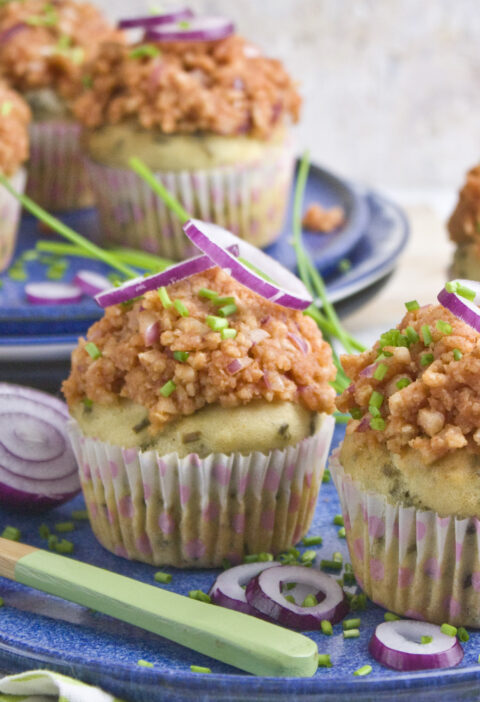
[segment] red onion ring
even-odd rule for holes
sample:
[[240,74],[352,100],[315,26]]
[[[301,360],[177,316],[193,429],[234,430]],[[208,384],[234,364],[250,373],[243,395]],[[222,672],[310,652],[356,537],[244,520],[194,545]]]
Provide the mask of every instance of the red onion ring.
[[41,282],[37,283],[30,283],[25,286],[25,291],[27,299],[31,304],[46,305],[69,304],[79,302],[83,296],[82,290],[78,286],[63,283],[47,282]]
[[282,565],[277,562],[256,562],[254,563],[244,564],[227,569],[218,576],[209,593],[212,600],[215,604],[254,616],[261,616],[260,612],[248,603],[245,595],[245,591],[242,586],[247,585],[251,579],[255,577],[260,573],[267,569]]
[[66,405],[59,400],[36,390],[3,383],[0,387],[0,503],[10,509],[25,509],[31,512],[40,511],[58,506],[79,492],[80,487],[75,459],[66,432],[66,424],[69,417]]
[[111,288],[111,283],[106,277],[101,274],[94,271],[85,270],[81,270],[76,273],[72,283],[77,286],[84,294],[92,297],[105,290]]
[[184,6],[177,9],[165,12],[165,13],[139,17],[121,19],[117,25],[119,29],[143,28],[147,29],[161,25],[167,24],[191,18],[195,15],[188,7]]
[[476,294],[475,300],[472,302],[454,292],[448,292],[444,287],[437,296],[438,301],[447,309],[459,319],[472,327],[475,331],[480,332],[480,309],[478,306],[480,303],[480,283],[476,281],[459,279],[451,282],[457,282],[473,290]]
[[[344,592],[333,577],[315,569],[302,566],[281,566],[264,571],[250,581],[245,591],[247,602],[253,607],[276,622],[289,628],[300,630],[320,630],[322,620],[329,620],[332,624],[341,620],[349,610],[348,604]],[[312,593],[322,592],[325,596],[321,603],[311,607],[304,607],[288,602],[282,593],[282,584],[291,582],[311,586]]]
[[[146,277],[141,277],[128,281],[120,287],[107,290],[96,295],[95,298],[96,302],[103,308],[131,300],[144,294],[149,291],[173,284],[191,276],[197,273],[203,272],[215,266],[215,264],[207,255],[201,255],[184,261],[174,265],[159,273]],[[230,249],[232,256],[237,256],[239,252],[238,246],[233,245]]]
[[[266,299],[282,306],[299,310],[304,310],[312,303],[312,299],[303,283],[293,274],[272,258],[254,246],[245,241],[240,239],[228,231],[216,225],[191,218],[183,227],[188,238],[213,261],[239,282]],[[238,245],[241,257],[253,266],[261,269],[270,279],[279,280],[283,287],[266,280],[242,263],[229,253],[228,247],[234,244]]]
[[172,23],[163,25],[159,28],[148,29],[146,36],[147,39],[160,42],[171,41],[214,41],[226,38],[233,34],[235,30],[234,24],[229,20],[222,17],[212,16],[206,16],[202,17],[194,17],[188,21],[188,26],[183,27],[181,23]]
[[[381,623],[376,629],[369,643],[369,650],[371,654],[379,663],[394,670],[407,671],[444,668],[452,667],[460,663],[464,655],[463,650],[457,638],[442,633],[439,626],[414,620],[398,620]],[[421,636],[432,636],[431,643],[421,644]]]

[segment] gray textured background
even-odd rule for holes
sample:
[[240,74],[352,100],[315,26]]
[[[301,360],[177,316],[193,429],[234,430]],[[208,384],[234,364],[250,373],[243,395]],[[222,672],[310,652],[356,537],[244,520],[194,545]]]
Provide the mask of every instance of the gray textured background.
[[[292,74],[299,80],[305,100],[302,122],[297,131],[299,147],[308,147],[316,160],[346,176],[378,185],[406,188],[443,186],[457,188],[465,170],[479,158],[480,4],[477,0],[190,0],[189,6],[196,11],[222,13],[236,20],[239,31],[263,48],[270,55],[283,59]],[[145,11],[150,4],[141,0],[96,0],[113,18]]]

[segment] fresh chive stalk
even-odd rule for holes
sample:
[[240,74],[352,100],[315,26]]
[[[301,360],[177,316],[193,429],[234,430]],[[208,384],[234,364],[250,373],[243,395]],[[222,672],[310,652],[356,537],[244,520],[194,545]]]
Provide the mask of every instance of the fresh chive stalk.
[[171,194],[155,176],[154,174],[143,161],[136,157],[129,158],[129,165],[152,189],[176,215],[181,223],[184,224],[191,218],[189,214],[178,201]]
[[[107,251],[119,261],[135,267],[155,272],[160,272],[173,264],[171,260],[162,258],[152,254],[127,248],[122,247],[109,249]],[[34,253],[40,252],[63,256],[79,257],[97,260],[98,256],[86,251],[83,247],[73,244],[43,240],[39,240],[36,245]],[[34,260],[26,257],[22,255],[23,260]]]

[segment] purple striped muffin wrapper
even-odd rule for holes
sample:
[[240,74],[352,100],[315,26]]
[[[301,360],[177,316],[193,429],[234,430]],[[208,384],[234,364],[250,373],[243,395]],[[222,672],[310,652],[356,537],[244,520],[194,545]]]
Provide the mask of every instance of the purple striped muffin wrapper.
[[194,453],[180,459],[176,452],[162,457],[153,450],[142,452],[135,448],[121,448],[84,435],[74,420],[69,423],[69,433],[80,471],[80,478],[92,528],[101,545],[120,556],[157,565],[170,565],[180,567],[217,567],[227,558],[232,564],[241,562],[245,553],[271,552],[278,553],[298,542],[308,530],[313,516],[335,423],[332,417],[325,415],[317,433],[293,446],[266,454],[255,452],[248,455],[215,453],[201,459]]
[[[278,238],[282,230],[289,198],[294,164],[292,144],[289,138],[282,146],[266,148],[263,160],[244,164],[206,170],[174,172],[157,172],[156,176],[192,216],[221,226],[260,247],[266,246]],[[103,242],[142,250],[176,260],[181,260],[198,252],[185,235],[178,220],[137,174],[130,170],[106,166],[87,158],[85,162],[98,208]]]
[[40,122],[33,122],[30,126],[30,157],[28,168],[27,194],[40,205],[49,211],[57,211],[90,207],[94,202],[88,178],[84,165],[80,141],[81,127],[73,121],[59,119]]
[[[4,188],[0,188],[0,272],[4,271],[9,265],[13,255],[15,248],[21,212],[21,204]],[[18,192],[23,193],[25,187],[26,177],[26,172],[24,168],[20,168],[9,180],[12,185]]]
[[339,460],[339,449],[335,449],[331,455],[329,467],[340,498],[351,561],[357,582],[369,597],[379,605],[400,615],[439,624],[446,623],[480,628],[480,520],[475,517],[461,519],[453,515],[443,517],[433,511],[389,503],[384,495],[363,489],[344,469]]

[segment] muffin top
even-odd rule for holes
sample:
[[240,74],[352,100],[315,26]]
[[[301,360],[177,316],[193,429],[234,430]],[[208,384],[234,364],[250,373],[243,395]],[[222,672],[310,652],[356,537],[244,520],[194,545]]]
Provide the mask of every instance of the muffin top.
[[8,176],[13,175],[29,156],[29,148],[28,125],[31,119],[31,112],[29,106],[21,96],[5,84],[0,81],[0,172]]
[[465,183],[459,194],[459,199],[455,209],[450,218],[448,224],[448,228],[451,240],[457,243],[473,243],[475,239],[480,242],[480,166],[474,166],[467,174]]
[[50,87],[66,99],[78,92],[82,63],[92,58],[100,42],[108,40],[121,41],[122,34],[110,26],[99,10],[89,3],[79,3],[72,0],[53,0],[49,3],[42,0],[8,0],[0,5],[0,73],[18,91],[25,92]]
[[[152,433],[158,432],[169,422],[215,403],[223,407],[236,407],[258,400],[295,402],[315,412],[333,412],[335,393],[330,384],[336,374],[330,349],[313,320],[299,312],[284,308],[266,300],[237,282],[217,267],[199,273],[168,287],[171,306],[165,307],[157,291],[147,293],[141,299],[107,308],[104,317],[92,326],[73,353],[71,374],[62,387],[70,408],[81,402],[115,405],[123,397],[147,408]],[[222,303],[235,306],[223,311],[229,316],[220,318],[222,308],[203,295],[205,290],[213,291],[223,298],[233,298]],[[227,335],[215,330],[218,319],[231,330]]]
[[350,412],[353,418],[347,428],[347,433],[355,436],[357,441],[368,446],[370,442],[384,444],[393,454],[400,454],[408,447],[416,449],[426,465],[461,448],[476,454],[480,454],[480,335],[440,305],[429,305],[408,312],[396,329],[384,333],[372,349],[359,355],[343,356],[341,360],[344,371],[353,382],[336,401],[340,411]]
[[175,133],[208,132],[225,135],[245,134],[261,139],[267,139],[277,127],[289,119],[298,120],[301,101],[296,86],[279,61],[262,56],[258,50],[239,36],[234,35],[219,41],[161,42],[126,47],[116,44],[104,45],[96,59],[88,66],[85,81],[89,86],[75,103],[75,113],[80,122],[90,128],[132,120],[147,129],[156,128],[167,134]]

